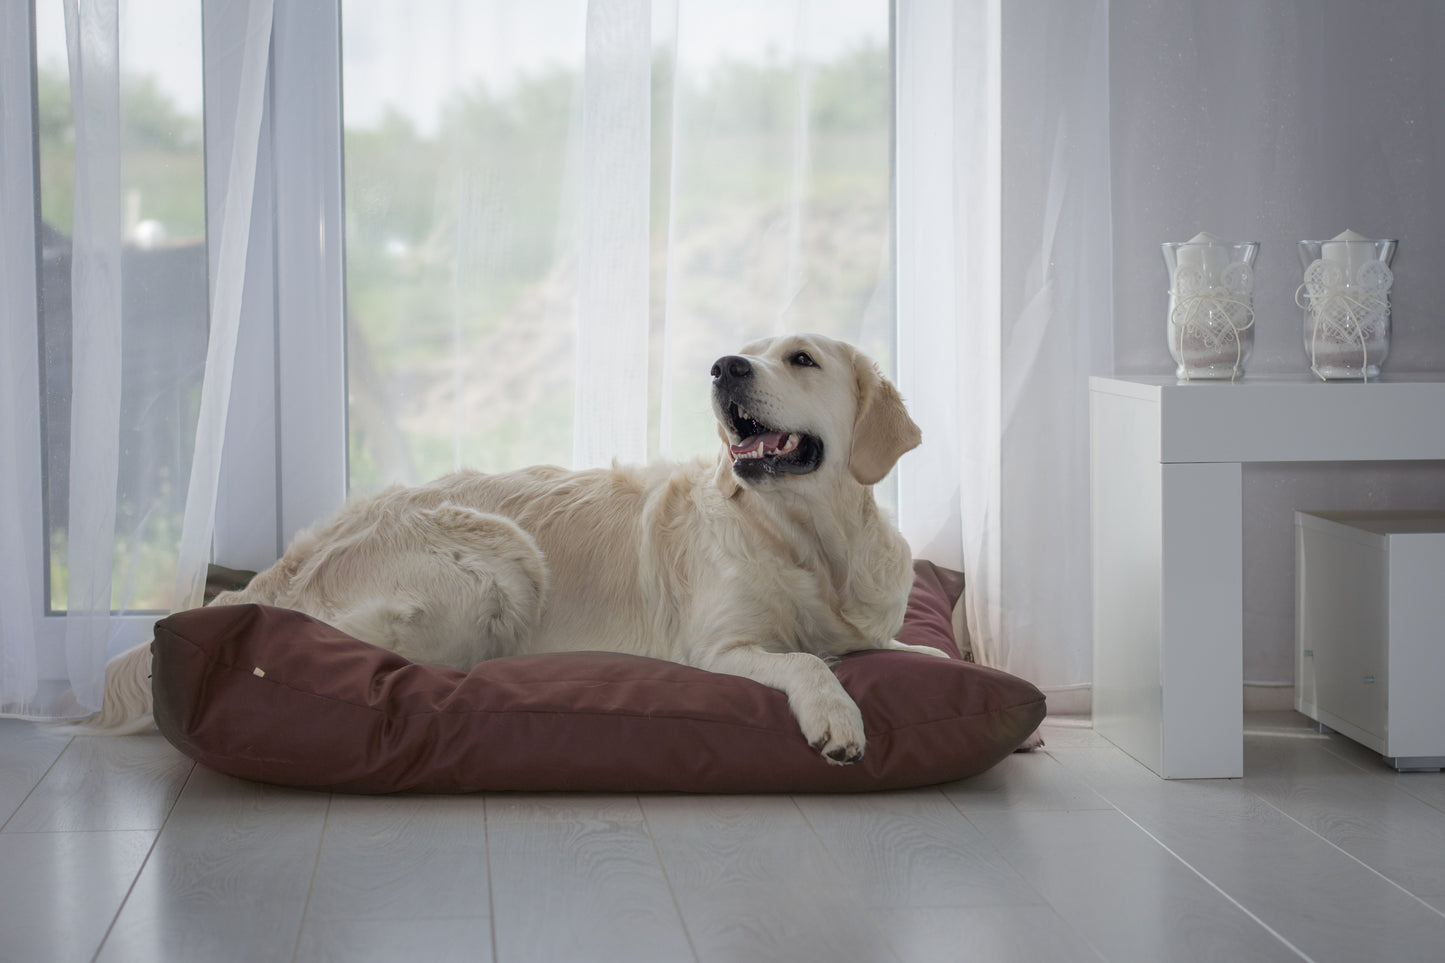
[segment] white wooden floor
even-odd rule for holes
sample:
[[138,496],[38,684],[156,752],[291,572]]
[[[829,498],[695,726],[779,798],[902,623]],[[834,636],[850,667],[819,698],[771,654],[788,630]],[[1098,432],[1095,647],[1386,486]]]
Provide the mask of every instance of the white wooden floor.
[[853,797],[508,796],[363,798],[292,791],[240,782],[193,765],[158,737],[68,739],[27,723],[0,720],[0,961],[170,960],[826,961],[1406,961],[1445,960],[1445,774],[1394,774],[1376,756],[1337,736],[1321,737],[1293,713],[1249,719],[1244,780],[1165,783],[1083,728],[1049,727],[1046,750],[1013,757],[976,779],[924,791]]

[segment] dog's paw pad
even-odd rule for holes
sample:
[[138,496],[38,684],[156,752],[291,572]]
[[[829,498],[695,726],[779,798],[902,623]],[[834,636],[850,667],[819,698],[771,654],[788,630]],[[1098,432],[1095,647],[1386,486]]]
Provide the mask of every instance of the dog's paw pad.
[[829,751],[824,754],[829,762],[836,765],[849,765],[854,764],[862,760],[864,754],[862,748],[857,746],[842,746]]

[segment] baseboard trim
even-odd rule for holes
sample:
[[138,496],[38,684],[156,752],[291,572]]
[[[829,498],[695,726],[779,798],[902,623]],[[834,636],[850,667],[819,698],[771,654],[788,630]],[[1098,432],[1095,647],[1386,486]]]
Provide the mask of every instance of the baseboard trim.
[[[1089,684],[1074,686],[1040,687],[1047,699],[1049,717],[1075,717],[1090,718],[1092,713],[1092,690]],[[1294,710],[1294,686],[1290,684],[1243,684],[1243,708],[1245,712],[1261,712]]]
[[1244,711],[1249,712],[1260,712],[1293,710],[1295,690],[1293,684],[1245,684],[1244,689]]

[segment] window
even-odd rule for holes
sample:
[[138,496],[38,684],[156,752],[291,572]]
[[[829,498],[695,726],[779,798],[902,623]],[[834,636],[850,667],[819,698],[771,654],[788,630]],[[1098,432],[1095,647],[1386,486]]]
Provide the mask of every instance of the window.
[[[71,569],[67,564],[72,508],[96,520],[94,499],[71,500],[72,400],[76,378],[119,382],[119,410],[102,402],[81,415],[75,429],[83,434],[111,420],[119,429],[113,512],[114,550],[110,606],[117,611],[169,609],[207,337],[207,264],[201,58],[200,7],[186,0],[132,0],[120,6],[117,77],[88,76],[84,94],[100,101],[84,134],[105,144],[108,160],[77,167],[76,128],[62,0],[38,0],[35,11],[40,270],[39,313],[47,605],[53,612],[66,610]],[[72,304],[73,220],[77,216],[112,225],[115,244],[93,247],[81,269],[110,273],[106,297],[90,305]],[[81,337],[81,357],[74,356],[74,317],[81,310],[118,312],[119,355],[83,356],[93,346]],[[78,177],[92,179],[88,211],[73,211]],[[101,115],[110,96],[119,97],[118,125]]]
[[597,153],[640,168],[645,321],[636,389],[646,405],[645,457],[711,454],[717,443],[708,401],[708,372],[715,357],[759,336],[799,327],[862,342],[891,370],[893,350],[889,4],[871,0],[828,4],[714,3],[610,5],[619,20],[606,29],[637,31],[651,48],[641,76],[642,113],[598,131],[587,112],[629,107],[596,98],[607,52],[590,45],[587,2],[416,4],[397,0],[345,0],[342,19],[345,122],[347,354],[350,489],[366,493],[390,482],[419,482],[465,465],[491,471],[538,463],[572,463],[576,422],[588,410],[578,366],[592,365],[576,333],[595,293],[585,277],[589,243],[626,247],[625,231],[586,233]]
[[[0,547],[12,566],[0,586],[0,706],[63,715],[66,688],[91,705],[105,658],[143,640],[195,565],[176,561],[196,467],[215,453],[196,431],[217,370],[228,374],[216,499],[196,527],[222,565],[258,569],[347,496],[472,465],[491,470],[596,457],[629,433],[624,458],[682,457],[716,450],[707,375],[715,356],[780,330],[815,330],[857,342],[894,372],[891,10],[884,0],[651,4],[638,0],[406,3],[390,0],[300,3],[127,0],[81,4],[85,87],[75,104],[62,0],[0,7],[0,145],[35,143],[36,151],[0,150],[0,305],[22,323],[0,326],[0,444],[15,457],[0,469]],[[228,313],[214,307],[223,278],[241,278],[236,351],[213,352]],[[225,256],[229,227],[245,221],[239,259]],[[247,105],[263,105],[254,151],[246,123]],[[597,417],[626,394],[625,418]],[[230,173],[256,169],[238,196]],[[224,216],[240,195],[241,217]]]

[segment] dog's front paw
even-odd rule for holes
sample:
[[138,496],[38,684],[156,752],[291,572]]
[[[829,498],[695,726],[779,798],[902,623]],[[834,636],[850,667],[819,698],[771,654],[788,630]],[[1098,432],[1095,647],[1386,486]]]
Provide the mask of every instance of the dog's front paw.
[[812,747],[820,752],[828,763],[834,765],[849,765],[860,761],[864,757],[865,739],[862,715],[857,706],[846,694],[827,694],[813,697],[804,704],[793,709],[804,736]]

